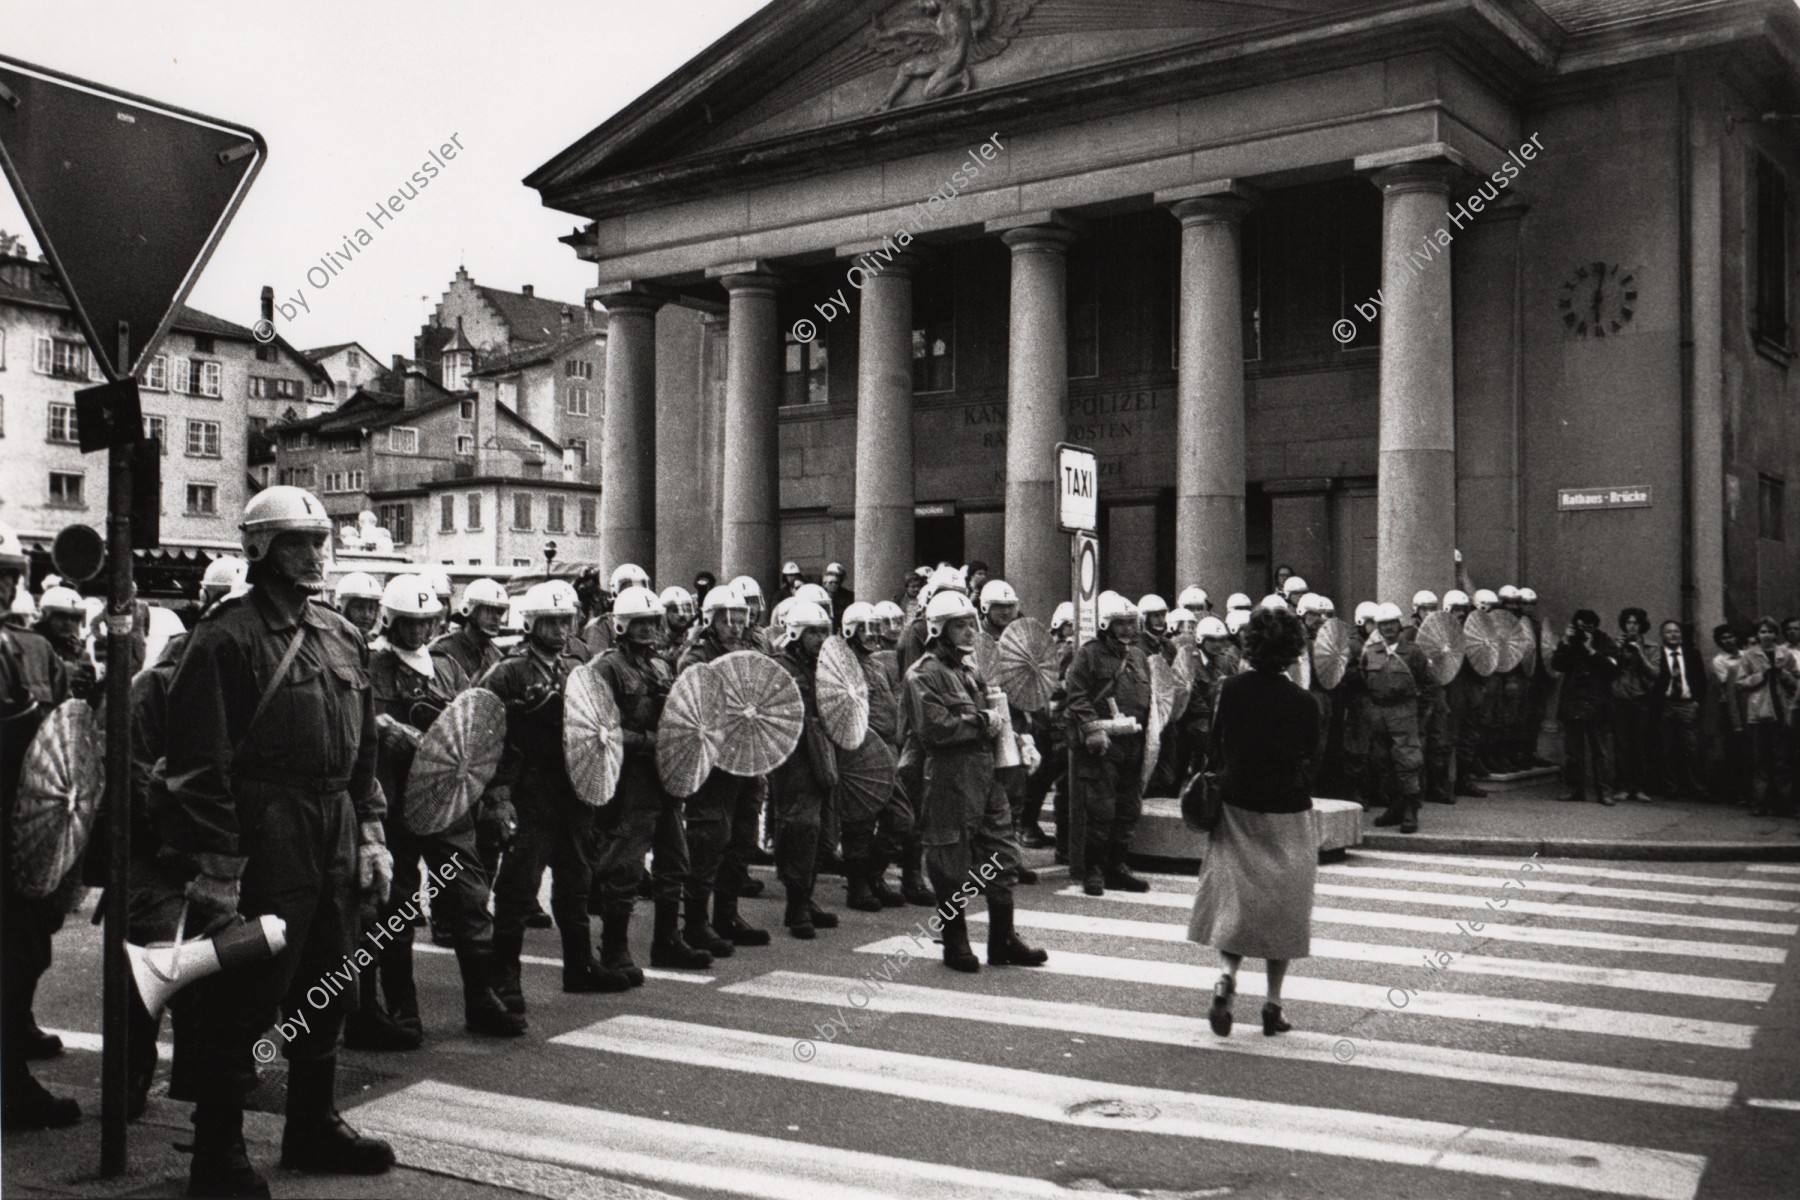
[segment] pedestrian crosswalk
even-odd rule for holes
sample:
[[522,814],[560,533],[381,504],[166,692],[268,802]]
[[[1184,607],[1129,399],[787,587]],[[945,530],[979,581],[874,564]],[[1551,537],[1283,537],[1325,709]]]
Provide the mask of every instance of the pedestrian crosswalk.
[[[451,1146],[693,1194],[804,1198],[1081,1196],[1197,1190],[1196,1178],[1332,1179],[1318,1194],[1609,1195],[1681,1200],[1738,1194],[1706,1187],[1735,1121],[1752,1119],[1740,1088],[1773,1017],[1800,907],[1800,872],[1725,865],[1533,863],[1465,856],[1356,851],[1319,874],[1312,956],[1293,964],[1282,991],[1293,1032],[1267,1039],[1255,1021],[1266,984],[1257,961],[1239,973],[1239,1028],[1220,1039],[1204,1019],[1218,956],[1185,940],[1194,879],[1152,874],[1150,892],[1093,896],[1051,884],[1017,890],[1017,928],[1051,953],[1045,968],[949,973],[914,925],[928,909],[846,914],[842,928],[814,943],[738,952],[692,986],[603,998],[556,1027],[536,1021],[535,1065],[503,1080],[444,1077],[411,1083],[357,1106],[352,1121],[399,1137],[405,1155]],[[1800,1121],[1771,1097],[1760,1120]],[[986,915],[979,901],[971,909],[971,938],[983,939]]]

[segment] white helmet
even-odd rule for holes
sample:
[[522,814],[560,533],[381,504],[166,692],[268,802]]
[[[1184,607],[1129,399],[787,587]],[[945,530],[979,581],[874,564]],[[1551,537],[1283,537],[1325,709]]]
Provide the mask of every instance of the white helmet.
[[1152,593],[1141,597],[1136,606],[1141,614],[1145,615],[1156,612],[1169,613],[1169,607],[1166,601],[1159,595]]
[[746,575],[741,575],[730,581],[730,585],[747,602],[752,599],[760,601],[764,599],[764,593],[759,584],[753,577]]
[[447,606],[454,587],[448,573],[441,567],[427,567],[418,572],[426,581],[433,593]]
[[1181,592],[1178,599],[1178,606],[1196,613],[1204,611],[1209,606],[1209,598],[1205,590],[1197,585],[1191,585]]
[[967,595],[969,590],[969,580],[963,575],[961,567],[953,567],[947,564],[938,568],[925,581],[925,586],[919,589],[919,600],[928,600],[946,589]]
[[659,598],[667,611],[678,613],[691,621],[697,612],[693,595],[686,589],[678,585],[672,585],[661,593]]
[[1168,618],[1168,627],[1172,634],[1179,635],[1183,633],[1191,632],[1200,619],[1197,613],[1185,608],[1178,607],[1170,612]]
[[776,603],[770,615],[770,628],[778,631],[784,620],[786,614],[793,602],[793,597],[784,597]]
[[834,607],[829,594],[820,584],[807,583],[802,585],[795,590],[793,598],[797,601],[806,601],[819,605],[830,615]]
[[1473,604],[1477,610],[1484,611],[1491,609],[1499,603],[1499,597],[1490,589],[1479,589],[1474,593]]
[[1020,603],[1018,595],[1011,585],[1004,580],[994,579],[987,582],[981,590],[979,601],[980,612],[985,615],[991,605],[998,603],[1016,605]]
[[1282,595],[1275,593],[1270,593],[1255,606],[1259,608],[1278,609],[1289,607],[1287,602]]
[[1291,597],[1297,593],[1309,591],[1309,587],[1304,579],[1296,575],[1291,575],[1282,585],[1280,590],[1283,597]]
[[846,571],[843,565],[837,562],[830,562],[824,569],[821,575],[821,580],[835,576],[841,581],[846,577]]
[[510,598],[503,585],[490,578],[479,578],[468,584],[457,607],[458,613],[465,618],[471,616],[477,607],[493,607],[504,609],[509,608]]
[[1380,605],[1372,601],[1363,601],[1358,604],[1354,611],[1354,621],[1356,625],[1360,626],[1366,621],[1374,619]]
[[874,605],[877,616],[883,619],[898,622],[904,619],[905,613],[899,604],[892,600],[881,600]]
[[829,631],[832,625],[831,615],[827,607],[816,602],[795,596],[788,601],[776,632],[775,643],[778,647],[785,647],[799,640],[805,630],[812,628],[819,628]]
[[636,586],[648,589],[651,585],[650,577],[645,570],[636,564],[627,563],[617,566],[611,574],[609,589],[612,595],[616,597],[627,587]]
[[1320,596],[1319,601],[1322,607],[1322,611],[1328,616],[1335,616],[1335,603],[1328,597],[1324,596]]
[[432,589],[429,580],[421,574],[401,574],[393,577],[382,591],[381,600],[384,618],[389,619],[396,617],[424,618],[437,616],[444,611],[443,605]]
[[1237,634],[1249,623],[1251,616],[1251,610],[1243,608],[1229,610],[1225,622],[1228,636]]
[[1427,606],[1435,608],[1440,604],[1439,599],[1436,594],[1428,590],[1419,590],[1412,598],[1412,607],[1416,610]]
[[1326,614],[1329,602],[1324,596],[1318,593],[1308,592],[1300,598],[1296,607],[1297,614],[1304,615],[1313,613]]
[[1228,637],[1231,631],[1225,622],[1214,616],[1209,615],[1200,619],[1196,628],[1196,636],[1202,639]]
[[0,569],[9,569],[24,572],[28,567],[28,561],[16,532],[8,524],[0,523]]
[[1252,606],[1252,602],[1247,594],[1241,592],[1231,593],[1227,601],[1227,611],[1234,611],[1242,610],[1247,612]]
[[[21,586],[16,589],[10,612],[12,616],[22,618],[28,623],[36,619],[38,615],[37,606],[28,588]],[[9,569],[4,561],[0,559],[0,569]]]
[[1468,594],[1458,589],[1451,589],[1445,593],[1442,599],[1442,605],[1445,610],[1459,607],[1466,608],[1471,606],[1471,600]]
[[1058,604],[1053,613],[1050,625],[1052,632],[1067,625],[1071,627],[1076,623],[1075,609],[1072,601],[1063,601]]
[[858,601],[848,606],[841,619],[841,630],[846,639],[854,638],[863,628],[873,626],[879,630],[881,619],[874,605],[867,602]]
[[975,606],[963,591],[945,587],[932,596],[925,606],[927,641],[934,640],[941,635],[946,624],[957,618],[978,616]]
[[719,584],[709,589],[704,596],[701,607],[703,618],[709,622],[716,612],[727,609],[741,611],[748,613],[749,607],[741,592],[733,584]]
[[1522,603],[1533,604],[1537,602],[1538,598],[1535,590],[1528,587],[1519,588],[1518,597]]
[[54,612],[74,613],[86,618],[87,608],[80,594],[73,589],[65,586],[57,586],[45,590],[39,600],[40,611],[46,616]]
[[646,586],[628,585],[614,599],[610,616],[615,635],[623,636],[632,620],[647,617],[661,618],[665,612],[665,607],[661,599]]
[[1140,616],[1138,608],[1118,592],[1108,590],[1101,593],[1097,602],[1097,624],[1100,631],[1107,631],[1115,620],[1136,621]]
[[579,601],[572,585],[563,580],[551,580],[534,585],[526,591],[519,601],[516,612],[527,629],[540,617],[567,615],[578,616],[581,610]]
[[[248,564],[243,558],[232,555],[224,555],[213,560],[206,569],[201,582],[202,589],[220,589],[228,591],[244,586],[247,582]],[[365,574],[358,572],[346,577],[358,576],[367,579],[374,590],[371,598],[379,598],[379,584]],[[343,581],[339,581],[339,598],[342,598]]]
[[[384,587],[371,574],[355,571],[347,574],[338,581],[334,593],[335,604],[341,609],[347,599],[385,600]],[[240,561],[220,559],[210,566],[202,586],[217,585],[213,578],[214,569],[231,561]],[[401,575],[395,580],[415,577]]]
[[797,562],[791,560],[784,563],[780,573],[783,577],[798,576],[803,573]]
[[1501,587],[1498,591],[1498,599],[1502,601],[1519,599],[1521,594],[1519,589],[1514,585],[1509,584]]
[[1377,624],[1390,621],[1401,621],[1403,617],[1402,611],[1396,603],[1381,603],[1373,614]]
[[251,562],[259,561],[279,534],[290,531],[331,533],[331,521],[322,503],[309,490],[287,485],[275,485],[267,488],[252,497],[246,505],[240,526],[245,557]]

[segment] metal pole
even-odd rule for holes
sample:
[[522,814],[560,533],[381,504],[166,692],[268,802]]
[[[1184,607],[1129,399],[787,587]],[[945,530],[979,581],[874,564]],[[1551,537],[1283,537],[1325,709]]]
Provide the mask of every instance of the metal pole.
[[[109,484],[107,535],[109,582],[107,611],[106,738],[105,801],[110,842],[110,856],[105,893],[103,1007],[101,1177],[115,1177],[127,1169],[128,1028],[131,993],[125,949],[128,865],[130,856],[131,626],[135,605],[131,537],[132,447],[113,444],[108,450]],[[122,378],[129,369],[129,325],[120,321],[118,363]]]
[[[1079,886],[1084,883],[1087,869],[1086,858],[1087,824],[1084,797],[1078,793],[1076,786],[1077,743],[1080,738],[1079,725],[1070,726],[1067,773],[1065,784],[1068,794],[1066,809],[1068,816],[1067,847],[1071,882]],[[1081,644],[1080,606],[1082,598],[1080,536],[1071,534],[1071,599],[1075,609],[1075,623],[1072,635],[1078,652]]]

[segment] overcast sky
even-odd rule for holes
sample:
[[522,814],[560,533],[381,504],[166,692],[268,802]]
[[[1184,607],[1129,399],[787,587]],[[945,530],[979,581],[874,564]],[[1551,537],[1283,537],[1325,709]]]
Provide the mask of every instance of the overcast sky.
[[[0,0],[6,55],[257,129],[269,146],[269,159],[188,303],[245,326],[255,323],[260,286],[268,283],[282,297],[303,289],[312,308],[280,326],[287,339],[303,348],[355,340],[386,361],[395,353],[412,354],[412,337],[462,262],[477,282],[579,303],[596,274],[560,242],[581,220],[546,208],[520,180],[758,10],[764,0],[542,0],[398,2],[301,0],[272,4],[193,0],[168,3],[116,0]],[[465,149],[406,209],[378,231],[364,216],[453,134]],[[360,226],[374,239],[322,292],[305,285],[305,270]],[[30,235],[8,187],[0,187],[0,229]]]

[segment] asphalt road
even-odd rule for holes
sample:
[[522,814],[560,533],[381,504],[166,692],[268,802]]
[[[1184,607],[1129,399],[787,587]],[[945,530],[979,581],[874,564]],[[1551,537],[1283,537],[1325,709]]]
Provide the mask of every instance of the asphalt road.
[[[411,1054],[345,1054],[344,1106],[353,1124],[397,1135],[404,1161],[423,1169],[514,1185],[557,1200],[594,1194],[590,1171],[680,1196],[969,1197],[1118,1193],[1138,1196],[1512,1198],[1596,1196],[1793,1200],[1800,1192],[1800,979],[1790,958],[1800,926],[1800,868],[1738,864],[1536,862],[1359,851],[1319,875],[1312,957],[1296,963],[1285,990],[1292,1034],[1261,1036],[1261,963],[1245,964],[1232,1037],[1219,1040],[1204,1021],[1217,956],[1183,940],[1193,880],[1158,875],[1148,896],[1083,897],[1059,871],[1018,892],[1020,932],[1052,952],[1048,968],[951,973],[910,930],[928,908],[852,914],[808,944],[784,936],[695,973],[659,973],[627,996],[562,995],[554,932],[533,932],[527,946],[531,1034],[513,1043],[464,1034],[453,958],[445,950],[418,954],[427,1046]],[[97,932],[83,924],[64,932],[37,1011],[46,1028],[97,1029]],[[98,1056],[72,1052],[42,1074],[91,1080]],[[777,927],[781,904],[771,897],[745,903],[749,920]],[[648,962],[648,908],[632,930],[640,963]],[[827,879],[820,896],[841,908],[841,885]]]

